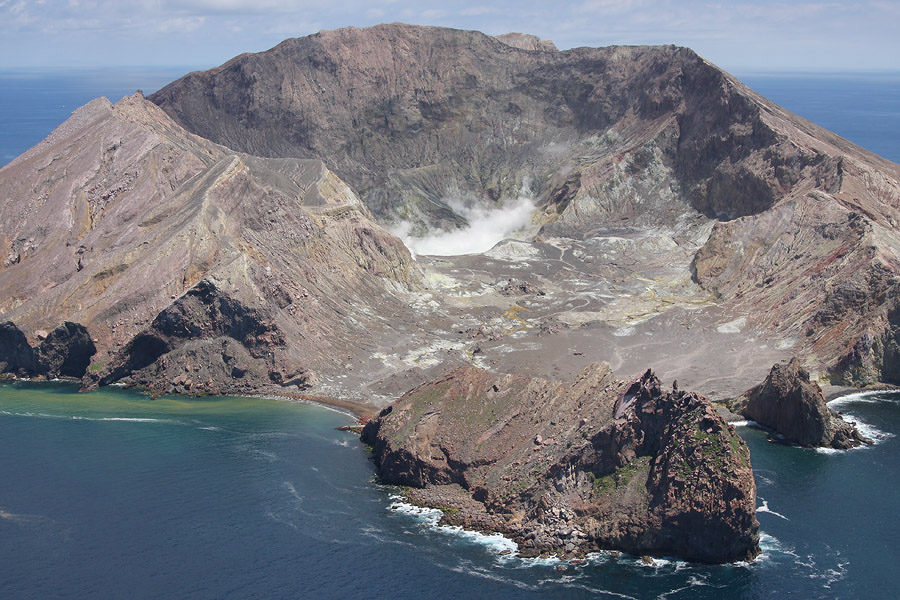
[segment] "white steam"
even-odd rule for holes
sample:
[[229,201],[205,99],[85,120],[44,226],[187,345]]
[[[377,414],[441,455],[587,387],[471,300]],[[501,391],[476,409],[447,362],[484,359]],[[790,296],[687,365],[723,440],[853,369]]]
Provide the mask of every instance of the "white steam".
[[533,201],[527,198],[520,198],[514,202],[498,208],[474,207],[466,207],[460,202],[448,202],[448,206],[458,214],[466,219],[469,225],[465,228],[449,231],[437,231],[425,237],[414,237],[410,235],[411,224],[407,222],[403,222],[391,228],[391,232],[402,240],[414,255],[453,256],[467,254],[476,254],[486,252],[514,232],[521,229],[530,223],[535,207]]

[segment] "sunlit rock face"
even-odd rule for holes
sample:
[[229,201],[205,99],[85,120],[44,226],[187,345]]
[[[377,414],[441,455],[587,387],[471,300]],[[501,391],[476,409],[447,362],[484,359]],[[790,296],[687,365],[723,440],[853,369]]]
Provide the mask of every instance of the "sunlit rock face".
[[[564,239],[580,242],[570,268],[595,273],[602,261],[604,282],[635,276],[650,281],[645,299],[629,290],[610,291],[645,307],[621,313],[597,307],[597,294],[582,317],[566,315],[570,324],[604,321],[615,331],[629,331],[647,316],[670,312],[669,307],[716,304],[724,310],[702,320],[724,326],[723,334],[760,340],[750,348],[741,340],[704,341],[719,362],[735,351],[749,358],[736,369],[749,382],[760,380],[774,361],[802,351],[808,354],[815,374],[832,370],[837,380],[858,383],[894,378],[895,326],[900,192],[898,167],[780,108],[687,49],[672,46],[584,48],[562,51],[528,36],[491,37],[477,32],[392,24],[363,29],[347,28],[286,41],[266,53],[241,55],[217,69],[190,74],[161,90],[151,98],[189,130],[236,149],[264,156],[318,157],[353,187],[378,218],[394,227],[418,253],[457,254],[482,250],[435,234],[488,220],[474,211],[489,207],[510,211],[524,197],[539,207],[525,239],[559,246]],[[701,378],[676,365],[665,371],[701,383]],[[464,236],[470,243],[479,237],[477,227]],[[657,334],[673,325],[657,320]],[[640,361],[625,359],[630,368],[640,369]],[[668,305],[652,302],[668,295]]]
[[[372,302],[399,310],[406,302],[395,295],[416,287],[420,275],[403,243],[374,223],[353,192],[318,160],[262,159],[234,152],[184,131],[160,109],[137,94],[114,105],[100,98],[79,109],[43,142],[0,170],[0,218],[8,260],[0,270],[0,288],[10,291],[0,299],[0,309],[38,349],[31,362],[11,337],[5,361],[12,371],[84,377],[88,385],[121,381],[144,384],[152,390],[200,393],[239,391],[300,391],[315,382],[318,370],[337,370],[346,360],[342,348],[367,339],[363,313]],[[85,364],[69,361],[66,348],[78,342]],[[53,329],[69,319],[80,324],[70,328]],[[52,330],[38,348],[40,331]]]

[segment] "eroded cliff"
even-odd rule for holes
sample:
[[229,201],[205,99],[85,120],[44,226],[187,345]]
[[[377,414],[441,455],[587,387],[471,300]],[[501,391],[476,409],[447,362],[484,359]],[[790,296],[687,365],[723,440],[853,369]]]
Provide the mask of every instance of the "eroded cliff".
[[702,562],[724,562],[750,559],[759,554],[754,482],[747,447],[704,397],[676,390],[665,391],[650,370],[631,382],[618,381],[607,364],[597,364],[583,371],[573,384],[464,368],[408,392],[364,427],[363,440],[371,444],[382,481],[412,487],[407,493],[412,500],[446,508],[445,521],[503,532],[517,540],[524,555],[553,552],[572,555],[599,549],[616,549],[641,554],[671,555]]

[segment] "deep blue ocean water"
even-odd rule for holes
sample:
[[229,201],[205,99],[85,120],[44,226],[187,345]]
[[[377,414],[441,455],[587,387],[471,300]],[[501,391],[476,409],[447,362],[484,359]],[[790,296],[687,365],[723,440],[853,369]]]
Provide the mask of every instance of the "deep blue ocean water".
[[635,557],[599,555],[586,565],[557,570],[559,562],[521,559],[499,554],[509,542],[436,526],[430,514],[397,504],[394,490],[373,483],[373,467],[356,436],[333,429],[351,418],[320,407],[264,399],[148,397],[118,389],[78,395],[70,384],[0,383],[0,598],[339,598],[347,600],[445,598],[686,598],[888,598],[900,585],[900,524],[894,515],[900,499],[900,440],[889,433],[900,431],[900,396],[863,396],[841,408],[888,435],[874,448],[827,453],[770,443],[763,432],[745,427],[739,429],[749,444],[758,484],[764,555],[749,565],[701,566],[662,560],[649,567]]
[[16,71],[0,71],[0,167],[39,142],[61,123],[76,109],[94,98],[105,96],[113,103],[139,89],[148,95],[191,70],[191,68],[146,68],[136,69],[70,70]]
[[889,160],[900,163],[900,72],[892,73],[852,73],[818,74],[800,73],[768,74],[747,74],[738,77],[747,85],[773,101],[794,112]]
[[[118,389],[78,395],[67,384],[0,384],[0,599],[41,598],[390,598],[400,600],[425,598],[894,598],[900,586],[900,523],[894,515],[900,503],[900,397],[887,395],[861,396],[841,408],[885,435],[875,447],[839,453],[816,452],[769,443],[764,433],[744,426],[739,430],[750,446],[758,486],[764,555],[752,564],[708,567],[663,560],[650,567],[633,557],[598,556],[586,566],[559,571],[552,561],[526,561],[500,555],[504,541],[435,527],[432,515],[397,505],[391,489],[374,484],[372,466],[356,438],[333,429],[350,418],[320,407],[258,399],[151,399]],[[780,104],[891,160],[900,160],[900,76],[793,76],[745,75],[742,80]],[[113,101],[141,87],[147,94],[187,70],[0,73],[0,165],[42,139],[76,107],[101,94]]]

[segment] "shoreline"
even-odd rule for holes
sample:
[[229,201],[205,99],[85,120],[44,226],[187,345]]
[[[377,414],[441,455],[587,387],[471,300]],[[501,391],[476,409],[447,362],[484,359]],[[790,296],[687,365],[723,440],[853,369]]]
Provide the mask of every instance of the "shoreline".
[[[298,402],[317,406],[338,412],[354,419],[361,424],[378,413],[380,409],[360,404],[355,402],[317,395],[296,393],[276,393],[263,390],[247,393],[230,393],[198,395],[182,394],[175,392],[163,394],[156,394],[138,387],[125,384],[113,383],[106,387],[136,391],[154,398],[161,395],[174,396],[185,398],[216,397],[226,397],[263,398],[289,402]],[[61,383],[75,385],[81,385],[81,380],[76,378],[64,377],[53,379],[20,377],[7,373],[1,373],[0,378],[0,383],[33,383],[46,384]]]
[[309,404],[343,414],[356,420],[358,424],[363,424],[369,419],[376,415],[380,409],[373,409],[350,401],[334,399],[329,397],[300,394],[278,394],[254,393],[252,394],[223,394],[222,396],[231,395],[252,398],[264,398],[290,402]]
[[[235,392],[236,393],[209,394],[205,397],[234,396],[252,398],[267,398],[291,402],[300,402],[318,406],[344,414],[362,424],[377,415],[383,407],[378,407],[321,395],[276,391],[261,390],[247,393]],[[900,386],[886,383],[878,383],[862,387],[855,387],[826,384],[821,387],[827,403],[849,395],[868,392],[900,392]],[[80,379],[64,377],[53,379],[18,377],[8,373],[1,373],[0,382],[67,383],[78,385],[82,383]],[[710,400],[727,422],[732,423],[744,419],[727,409],[727,402],[722,400]],[[140,391],[137,387],[114,383],[109,386]],[[196,396],[174,392],[163,394],[191,398]],[[152,396],[158,395],[144,391]]]

